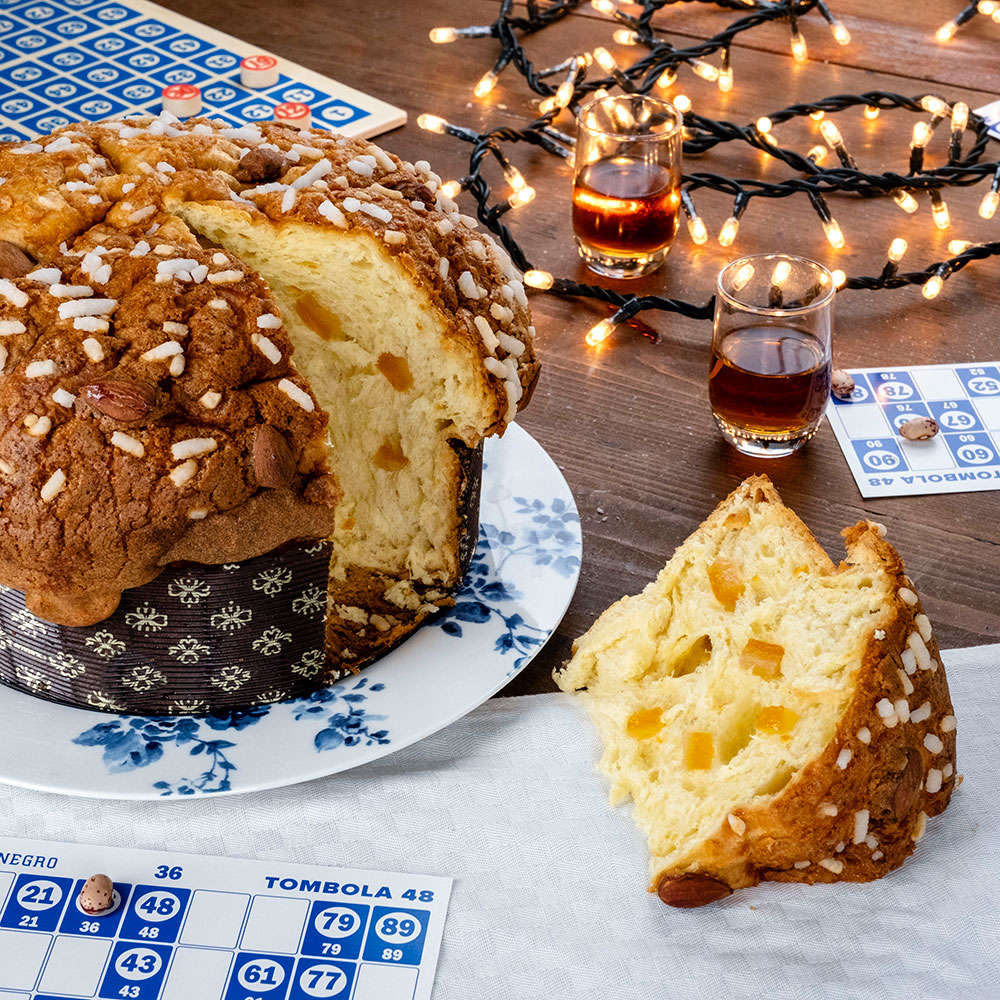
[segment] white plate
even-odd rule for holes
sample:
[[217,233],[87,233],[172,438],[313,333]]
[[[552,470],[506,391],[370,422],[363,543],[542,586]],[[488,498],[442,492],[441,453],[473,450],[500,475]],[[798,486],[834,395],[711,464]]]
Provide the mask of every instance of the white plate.
[[342,681],[307,698],[215,718],[135,717],[65,707],[0,686],[0,782],[81,796],[136,799],[245,792],[291,784],[353,768],[407,746],[439,730],[484,702],[530,662],[558,625],[572,597],[579,573],[581,546],[579,517],[569,488],[553,461],[532,437],[515,425],[500,439],[487,440],[484,463],[479,543],[456,606],[422,627],[402,645],[355,678]]

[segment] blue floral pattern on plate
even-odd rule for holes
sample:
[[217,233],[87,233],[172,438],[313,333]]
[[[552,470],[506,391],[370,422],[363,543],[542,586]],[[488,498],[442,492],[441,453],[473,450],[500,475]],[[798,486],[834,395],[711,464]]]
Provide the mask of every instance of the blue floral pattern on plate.
[[480,537],[465,581],[454,604],[358,677],[349,678],[300,700],[207,717],[148,717],[118,716],[55,705],[9,689],[0,700],[0,780],[57,792],[119,798],[189,797],[207,794],[225,794],[279,786],[356,767],[423,738],[482,703],[531,660],[558,625],[576,587],[581,549],[579,520],[566,482],[544,449],[519,427],[511,426],[503,438],[489,440],[484,465]]
[[517,654],[507,676],[511,676],[523,667],[548,638],[547,630],[527,622],[520,613],[506,606],[523,601],[524,595],[501,575],[509,559],[521,557],[529,559],[536,566],[547,566],[564,578],[572,577],[579,571],[580,559],[574,546],[579,530],[579,518],[575,510],[562,499],[556,498],[547,503],[514,496],[516,513],[527,517],[531,526],[519,534],[484,523],[480,524],[479,540],[462,589],[456,596],[454,607],[438,616],[430,625],[440,627],[445,634],[457,638],[463,637],[463,623],[480,625],[495,620],[502,626],[492,648],[503,656]]

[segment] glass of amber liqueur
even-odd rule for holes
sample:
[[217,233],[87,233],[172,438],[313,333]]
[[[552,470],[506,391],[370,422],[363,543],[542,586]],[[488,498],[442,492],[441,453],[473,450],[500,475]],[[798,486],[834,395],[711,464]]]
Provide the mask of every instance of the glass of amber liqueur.
[[630,94],[605,97],[585,104],[578,113],[573,200],[573,228],[579,251],[588,267],[598,273],[615,278],[635,278],[654,272],[663,262],[677,233],[680,202],[682,139],[682,117],[671,104],[646,95]]
[[832,317],[835,286],[830,272],[819,263],[790,254],[751,255],[732,262],[721,271],[718,279],[708,387],[713,415],[724,438],[741,452],[758,457],[782,457],[799,449],[818,429],[830,396],[832,367]]

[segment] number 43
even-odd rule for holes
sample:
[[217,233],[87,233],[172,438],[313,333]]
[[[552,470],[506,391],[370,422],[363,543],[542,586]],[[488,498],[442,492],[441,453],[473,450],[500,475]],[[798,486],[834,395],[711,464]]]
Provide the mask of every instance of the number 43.
[[137,998],[141,995],[139,986],[134,985],[132,986],[127,986],[123,987],[118,991],[118,995],[125,998]]

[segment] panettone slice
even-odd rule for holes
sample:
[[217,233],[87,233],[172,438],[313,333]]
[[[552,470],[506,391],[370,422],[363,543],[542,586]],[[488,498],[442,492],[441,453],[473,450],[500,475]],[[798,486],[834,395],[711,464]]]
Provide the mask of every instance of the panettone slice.
[[926,819],[945,810],[955,783],[955,721],[943,666],[930,627],[900,558],[876,524],[864,521],[844,531],[849,558],[836,567],[765,476],[749,478],[681,545],[653,583],[609,608],[575,644],[572,659],[556,679],[563,690],[579,693],[599,730],[605,748],[600,767],[610,777],[613,804],[632,799],[635,820],[649,840],[652,887],[669,906],[699,906],[764,880],[806,882],[869,881],[899,866],[923,835]]

